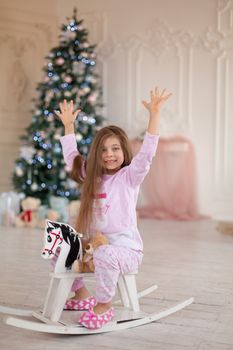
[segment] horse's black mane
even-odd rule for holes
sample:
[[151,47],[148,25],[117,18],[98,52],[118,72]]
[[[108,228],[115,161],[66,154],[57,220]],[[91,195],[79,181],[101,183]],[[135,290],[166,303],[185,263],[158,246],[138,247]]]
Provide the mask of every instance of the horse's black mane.
[[74,261],[80,257],[81,249],[82,249],[81,245],[81,241],[77,233],[67,224],[58,223],[54,222],[48,222],[54,227],[48,226],[47,229],[48,233],[50,232],[54,229],[61,228],[62,234],[63,237],[66,243],[70,245],[70,250],[67,256],[66,263],[65,261],[65,266],[67,269],[71,269],[71,267]]

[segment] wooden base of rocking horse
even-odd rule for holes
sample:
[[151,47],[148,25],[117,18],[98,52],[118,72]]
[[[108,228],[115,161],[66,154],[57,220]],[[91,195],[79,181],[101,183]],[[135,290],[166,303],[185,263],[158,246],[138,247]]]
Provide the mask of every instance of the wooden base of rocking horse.
[[[170,308],[157,313],[148,314],[140,310],[139,303],[139,299],[151,293],[157,289],[156,284],[138,293],[136,287],[135,274],[121,275],[119,279],[118,286],[119,294],[121,299],[114,302],[114,306],[116,314],[113,321],[101,328],[96,330],[90,330],[83,327],[78,324],[78,320],[82,313],[77,311],[63,311],[64,304],[68,297],[72,285],[75,278],[80,277],[87,279],[93,279],[94,274],[79,274],[70,272],[64,273],[52,273],[50,285],[44,305],[43,310],[38,312],[0,307],[0,312],[17,316],[28,317],[33,317],[33,319],[18,318],[9,316],[5,318],[5,323],[12,326],[25,329],[41,332],[61,334],[75,334],[77,335],[102,333],[126,329],[135,327],[156,321],[180,310],[191,304],[194,298],[190,298]],[[122,303],[122,306],[117,306]]]
[[[121,319],[111,322],[107,324],[101,328],[96,330],[90,330],[79,325],[63,324],[60,322],[56,324],[46,324],[42,318],[41,320],[42,322],[27,320],[14,317],[8,317],[4,320],[6,324],[20,328],[41,332],[48,333],[76,335],[91,334],[103,333],[122,330],[140,326],[143,325],[154,322],[170,315],[188,306],[193,302],[193,297],[185,301],[174,306],[166,310],[164,310],[158,313],[150,314],[141,313],[139,314],[137,313],[129,318]],[[32,314],[33,317],[39,318],[39,314]]]

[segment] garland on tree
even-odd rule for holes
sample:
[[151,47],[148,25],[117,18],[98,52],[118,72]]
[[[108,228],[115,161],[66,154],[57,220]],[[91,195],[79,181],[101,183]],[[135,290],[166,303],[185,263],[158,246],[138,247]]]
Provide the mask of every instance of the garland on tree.
[[88,41],[88,31],[83,28],[83,20],[77,20],[77,12],[74,8],[73,18],[69,19],[67,24],[62,25],[59,46],[51,49],[43,69],[45,73],[44,81],[37,85],[38,98],[33,100],[35,107],[33,111],[32,122],[26,129],[26,134],[22,136],[23,144],[20,150],[20,157],[16,160],[13,181],[15,189],[25,195],[40,198],[43,203],[47,204],[51,195],[63,197],[73,200],[79,198],[79,191],[76,185],[69,177],[63,158],[59,139],[63,134],[63,126],[53,113],[58,107],[59,103],[65,99],[74,101],[74,108],[81,108],[76,124],[76,136],[79,152],[86,157],[96,131],[101,127],[103,119],[100,111],[102,106],[101,101],[102,91],[98,81],[98,75],[95,71],[96,62],[95,45],[90,45]]

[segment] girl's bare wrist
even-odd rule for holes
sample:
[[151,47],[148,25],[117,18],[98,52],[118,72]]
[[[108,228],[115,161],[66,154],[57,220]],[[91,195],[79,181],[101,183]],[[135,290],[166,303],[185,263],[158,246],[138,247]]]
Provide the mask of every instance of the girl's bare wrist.
[[69,121],[71,122],[66,122],[68,123],[64,124],[64,127],[68,127],[72,125],[74,125],[74,121]]
[[154,110],[150,110],[150,114],[152,117],[156,116],[160,114],[160,110],[158,109]]
[[67,123],[64,127],[66,136],[68,134],[74,133],[74,123],[73,122],[68,124]]

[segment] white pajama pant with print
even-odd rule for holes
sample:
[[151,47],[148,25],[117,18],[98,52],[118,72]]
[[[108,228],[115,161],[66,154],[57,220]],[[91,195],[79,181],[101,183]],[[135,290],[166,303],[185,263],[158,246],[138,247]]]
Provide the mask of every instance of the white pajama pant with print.
[[[111,301],[115,294],[118,280],[120,273],[125,274],[133,272],[138,270],[138,268],[141,263],[143,254],[139,251],[133,250],[127,247],[112,245],[104,245],[97,248],[94,252],[95,277],[96,283],[96,295],[95,295],[97,302],[103,303],[107,303]],[[84,286],[83,279],[76,279],[73,284],[72,291],[75,291],[79,289]]]

